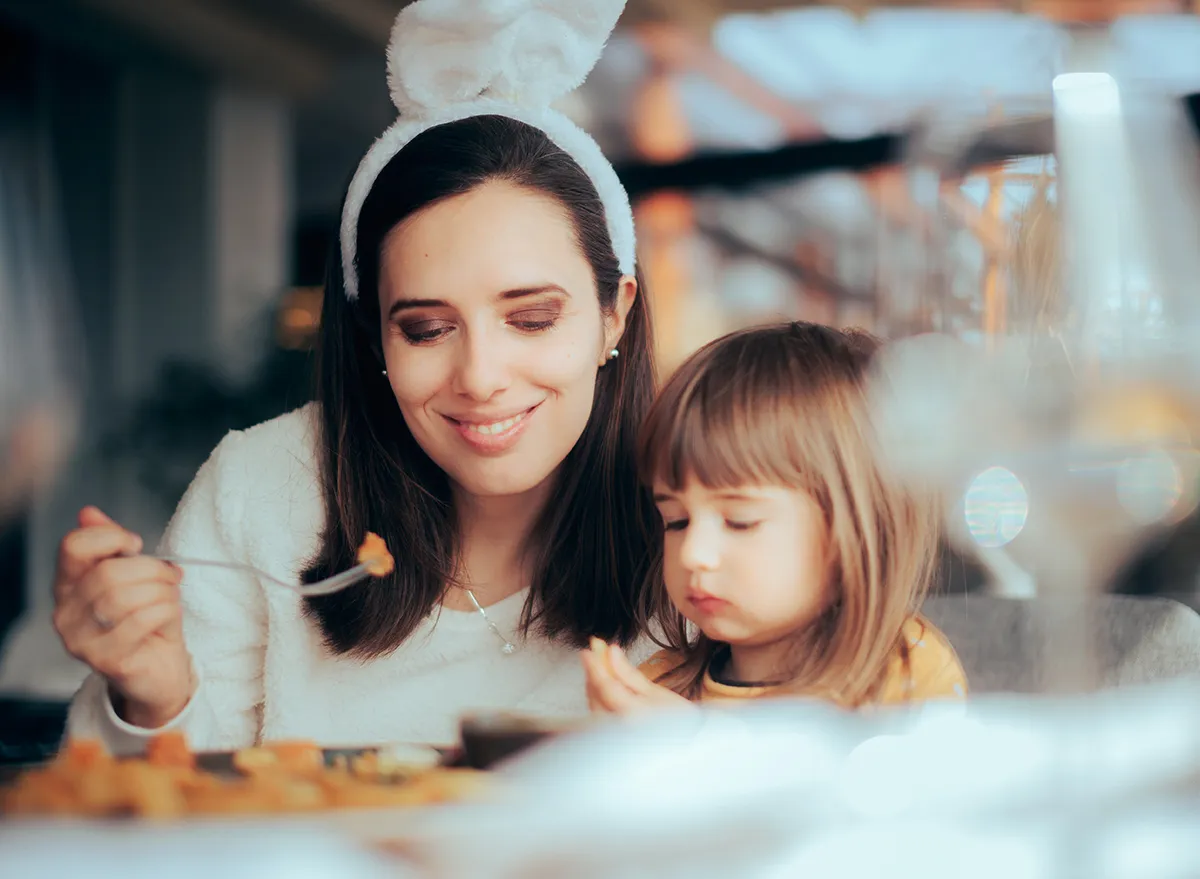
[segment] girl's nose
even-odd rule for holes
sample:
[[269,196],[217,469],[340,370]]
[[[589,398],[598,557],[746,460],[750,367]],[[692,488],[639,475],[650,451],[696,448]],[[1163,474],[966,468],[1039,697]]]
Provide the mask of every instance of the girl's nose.
[[680,551],[681,562],[686,569],[693,572],[710,572],[718,569],[720,561],[720,536],[715,529],[708,527],[702,522],[692,521],[685,532]]

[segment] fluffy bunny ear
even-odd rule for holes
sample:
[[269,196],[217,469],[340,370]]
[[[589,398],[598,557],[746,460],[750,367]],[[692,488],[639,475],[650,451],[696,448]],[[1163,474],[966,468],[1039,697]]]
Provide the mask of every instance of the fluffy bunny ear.
[[398,13],[388,49],[388,80],[392,100],[402,114],[423,115],[481,99],[494,99],[511,105],[532,108],[547,107],[555,100],[579,86],[595,64],[624,7],[626,0],[417,0]]

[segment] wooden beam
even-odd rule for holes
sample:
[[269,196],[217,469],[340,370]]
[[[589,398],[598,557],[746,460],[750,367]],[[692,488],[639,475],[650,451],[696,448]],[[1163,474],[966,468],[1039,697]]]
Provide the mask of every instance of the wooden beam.
[[[995,345],[995,339],[1006,331],[1007,303],[1006,285],[1004,283],[1004,262],[994,254],[985,252],[985,273],[983,293],[984,303],[984,332],[989,346]],[[1002,169],[995,169],[988,175],[989,191],[984,210],[989,225],[995,226],[1000,224],[1004,197],[1005,176]]]
[[[982,211],[963,194],[957,182],[953,181],[942,187],[941,202],[953,216],[975,235],[983,247],[988,258],[1005,258],[1009,250],[1007,236],[1003,224],[997,215],[986,209]],[[989,174],[989,180],[993,179],[994,171]]]
[[[686,355],[680,333],[690,268],[685,246],[694,228],[694,211],[688,196],[675,192],[659,192],[635,202],[634,210],[639,232],[639,254],[655,316],[655,340],[661,368],[669,371]],[[662,163],[677,161],[689,155],[694,148],[687,121],[674,81],[661,66],[649,73],[635,97],[630,116],[632,145],[640,155],[652,161]]]
[[1073,23],[1104,23],[1125,15],[1200,12],[1200,0],[685,0],[631,0],[623,20],[632,24],[671,22],[680,23],[698,32],[705,31],[722,16],[741,13],[763,13],[787,9],[819,7],[839,7],[856,14],[869,13],[872,9],[927,8],[1019,11]]

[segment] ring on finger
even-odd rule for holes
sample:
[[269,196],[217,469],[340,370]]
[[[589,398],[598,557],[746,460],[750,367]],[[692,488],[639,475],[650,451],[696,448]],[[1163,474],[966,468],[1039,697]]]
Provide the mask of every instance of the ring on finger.
[[114,626],[114,622],[100,612],[93,608],[91,614],[93,620],[99,628],[106,631],[111,630]]

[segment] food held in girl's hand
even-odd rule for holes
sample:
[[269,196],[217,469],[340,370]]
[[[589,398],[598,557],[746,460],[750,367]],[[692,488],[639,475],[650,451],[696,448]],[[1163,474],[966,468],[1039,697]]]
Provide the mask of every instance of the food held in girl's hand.
[[589,640],[589,648],[593,654],[606,664],[609,664],[609,645],[604,641],[598,637],[592,636]]
[[474,798],[485,790],[485,776],[474,771],[412,765],[406,773],[396,760],[369,754],[326,768],[323,751],[310,741],[268,743],[234,752],[233,766],[241,775],[229,777],[201,770],[183,735],[172,732],[152,738],[145,758],[115,759],[95,740],[71,740],[51,764],[24,773],[9,788],[0,788],[0,813],[9,816],[43,816],[104,818],[131,817],[163,820],[203,814],[233,815],[314,812],[344,808],[409,807]]
[[372,532],[368,532],[356,555],[358,563],[367,567],[367,571],[374,577],[380,578],[389,575],[394,569],[394,560],[382,538]]

